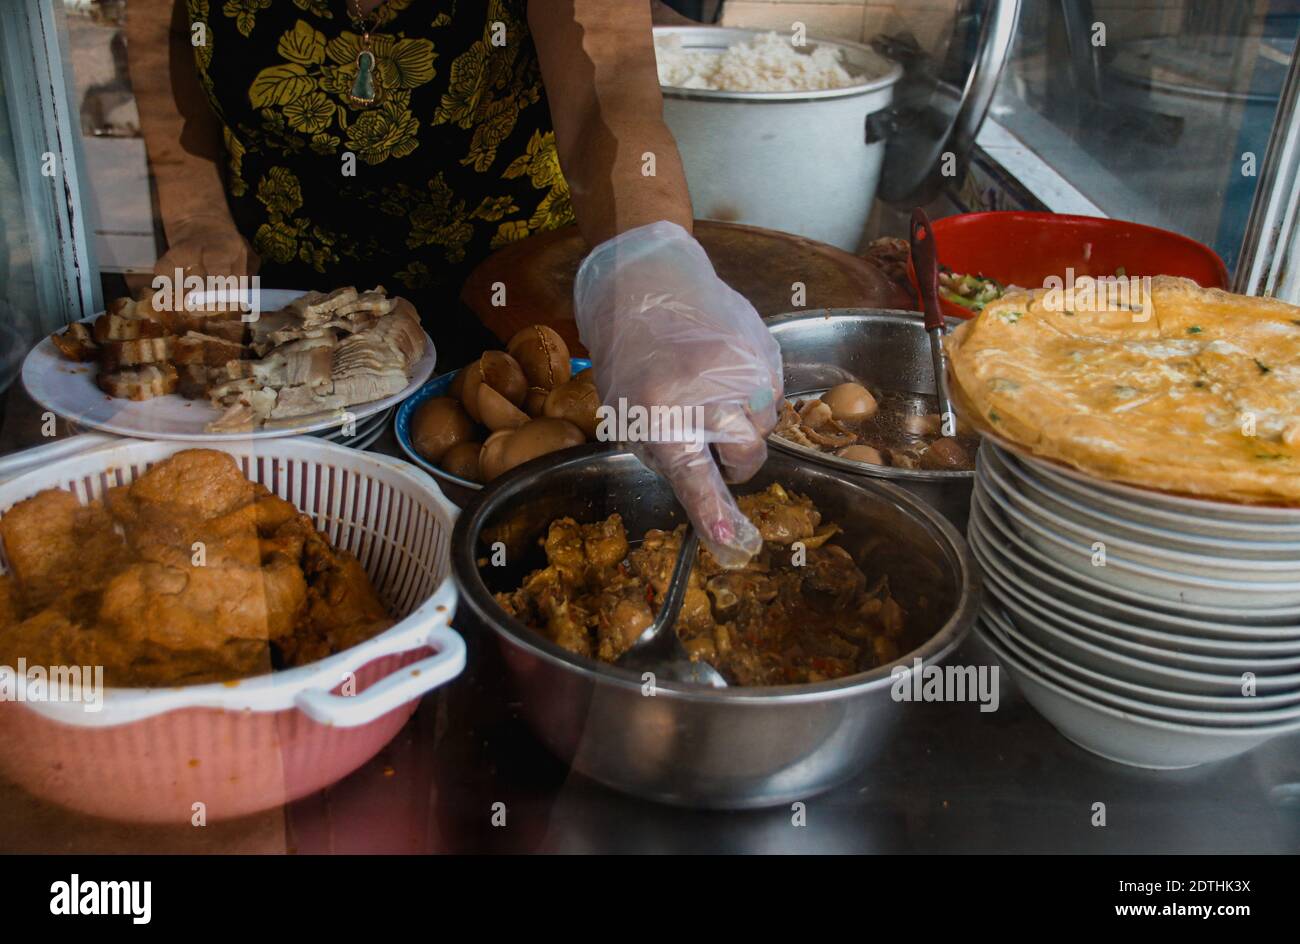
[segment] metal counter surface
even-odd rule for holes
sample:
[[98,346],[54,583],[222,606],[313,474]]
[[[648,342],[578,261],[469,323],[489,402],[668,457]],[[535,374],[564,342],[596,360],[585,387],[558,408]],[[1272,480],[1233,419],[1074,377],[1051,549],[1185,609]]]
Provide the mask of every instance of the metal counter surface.
[[[469,630],[470,662],[464,676],[426,698],[409,724],[376,758],[336,786],[290,806],[241,820],[204,826],[148,827],[104,822],[45,805],[10,785],[0,784],[0,852],[518,853],[523,852],[909,852],[1284,853],[1300,851],[1300,735],[1281,738],[1235,759],[1185,771],[1157,772],[1123,767],[1094,756],[1063,738],[1020,697],[1004,672],[999,710],[982,714],[975,703],[913,704],[883,757],[848,784],[806,801],[802,826],[791,807],[728,814],[661,807],[621,796],[570,772],[535,740],[521,719],[494,641]],[[972,638],[953,659],[972,665],[996,661]],[[1097,803],[1105,804],[1105,826],[1093,825]],[[388,435],[375,448],[391,453],[396,446]]]

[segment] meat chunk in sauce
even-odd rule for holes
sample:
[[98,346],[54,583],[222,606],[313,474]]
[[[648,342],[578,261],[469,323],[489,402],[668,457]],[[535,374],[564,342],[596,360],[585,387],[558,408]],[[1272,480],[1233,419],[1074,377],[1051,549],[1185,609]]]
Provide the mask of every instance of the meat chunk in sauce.
[[[693,568],[676,630],[691,657],[709,662],[733,685],[769,685],[816,682],[868,670],[900,656],[906,614],[890,594],[887,577],[869,580],[846,550],[830,542],[839,527],[825,522],[811,500],[774,485],[762,492],[740,498],[739,505],[764,536],[764,549],[742,570],[725,570],[702,548]],[[529,574],[519,589],[496,596],[504,609],[566,650],[609,662],[615,661],[651,623],[665,593],[684,531],[649,530],[633,548],[617,514],[594,524],[580,524],[568,517],[553,521],[541,541],[548,565]]]

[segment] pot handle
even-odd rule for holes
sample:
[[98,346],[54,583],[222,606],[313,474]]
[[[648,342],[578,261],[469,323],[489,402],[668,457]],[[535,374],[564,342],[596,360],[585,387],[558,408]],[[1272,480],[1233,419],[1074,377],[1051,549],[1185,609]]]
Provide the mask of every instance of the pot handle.
[[436,649],[435,654],[402,668],[375,682],[356,695],[335,695],[332,689],[339,684],[338,672],[333,672],[316,687],[304,689],[295,696],[294,705],[318,723],[342,727],[353,727],[365,724],[453,679],[463,670],[466,660],[466,649],[463,638],[448,625],[456,609],[458,594],[454,581],[447,577],[434,595],[410,616],[429,621],[432,625],[423,635],[414,637],[405,633],[388,640],[379,647],[360,646],[342,670],[353,671],[380,657],[425,647]]
[[905,62],[905,77],[895,94],[896,104],[867,116],[863,133],[866,145],[887,141],[878,192],[881,199],[890,204],[911,205],[928,202],[942,185],[941,167],[945,152],[953,152],[959,165],[964,167],[1010,54],[1022,4],[1021,0],[992,0],[987,6],[972,67],[954,110],[936,108],[931,100],[936,78],[924,75],[918,58],[915,65]]

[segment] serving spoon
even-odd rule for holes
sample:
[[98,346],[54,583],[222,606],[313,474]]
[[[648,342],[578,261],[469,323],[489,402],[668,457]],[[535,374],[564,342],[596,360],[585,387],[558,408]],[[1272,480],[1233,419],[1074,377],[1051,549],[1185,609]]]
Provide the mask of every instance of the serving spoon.
[[726,681],[716,669],[706,662],[691,660],[676,631],[676,622],[682,607],[698,548],[698,535],[688,523],[659,611],[654,620],[615,662],[618,666],[636,672],[652,672],[656,677],[671,681],[720,688],[728,687]]
[[944,437],[955,435],[956,418],[948,383],[946,358],[943,346],[943,338],[946,333],[946,322],[939,304],[938,278],[939,268],[936,245],[928,214],[919,206],[911,212],[910,249],[924,315],[924,327],[929,338]]

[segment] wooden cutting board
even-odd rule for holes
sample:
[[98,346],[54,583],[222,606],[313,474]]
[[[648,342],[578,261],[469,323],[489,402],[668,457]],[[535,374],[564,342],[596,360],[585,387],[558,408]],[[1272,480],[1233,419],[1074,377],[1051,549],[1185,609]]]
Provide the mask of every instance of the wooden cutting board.
[[[745,225],[696,220],[695,233],[721,278],[749,300],[763,317],[795,310],[793,283],[802,282],[805,287],[805,308],[856,307],[913,308],[909,295],[874,264],[835,247],[799,236]],[[460,298],[503,343],[523,327],[541,323],[557,329],[575,355],[582,351],[573,314],[572,291],[577,270],[588,249],[575,225],[529,237],[498,250],[470,273]],[[498,286],[505,287],[505,305],[495,306],[491,302]]]

